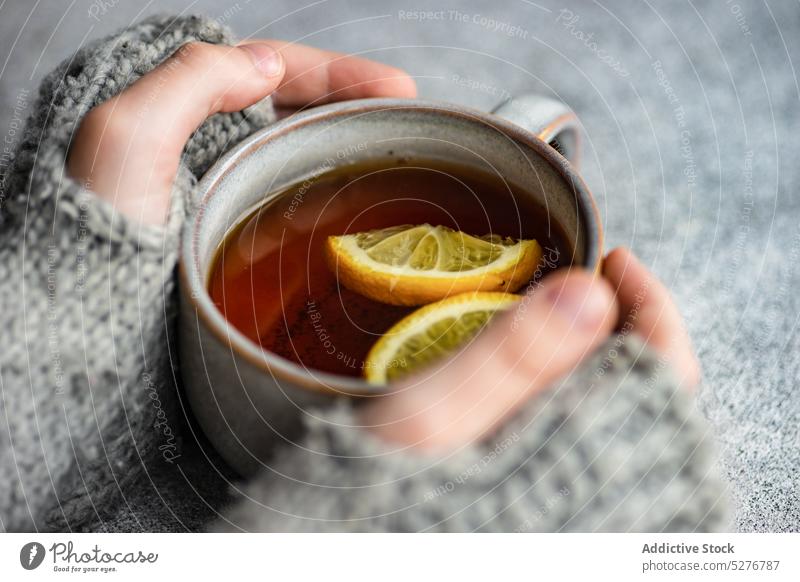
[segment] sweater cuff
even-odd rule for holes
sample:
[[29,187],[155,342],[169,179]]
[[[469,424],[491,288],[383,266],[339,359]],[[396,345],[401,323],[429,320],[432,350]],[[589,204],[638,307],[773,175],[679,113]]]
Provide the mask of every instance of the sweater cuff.
[[358,427],[352,406],[346,402],[308,416],[306,440],[277,457],[272,467],[247,487],[247,494],[261,507],[257,510],[251,501],[238,504],[219,528],[261,531],[712,531],[727,527],[725,490],[718,478],[707,426],[695,411],[692,395],[677,389],[669,371],[636,337],[630,336],[621,341],[611,341],[557,387],[536,397],[495,436],[442,458],[395,450]]
[[0,197],[5,203],[0,214],[0,228],[4,222],[22,224],[34,220],[44,220],[67,230],[78,241],[91,237],[140,250],[149,250],[162,254],[167,251],[173,256],[182,223],[191,203],[191,193],[196,181],[224,151],[257,129],[274,121],[274,113],[269,98],[241,112],[213,115],[194,134],[185,148],[183,162],[173,188],[169,219],[165,226],[143,225],[116,212],[114,208],[67,175],[65,165],[71,142],[83,117],[94,107],[116,95],[171,56],[181,46],[194,40],[218,44],[234,44],[234,37],[229,30],[210,18],[194,16],[182,17],[156,16],[87,46],[65,61],[43,81],[38,99]]
[[159,255],[173,254],[187,210],[186,205],[191,196],[196,180],[185,166],[180,166],[172,188],[170,206],[167,220],[164,225],[145,224],[120,213],[112,204],[101,198],[94,192],[85,188],[76,180],[65,173],[64,168],[59,166],[60,161],[46,168],[44,160],[32,178],[38,193],[52,189],[55,219],[60,228],[68,229],[73,240],[78,244],[87,244],[87,237],[93,237],[111,244],[118,249],[128,248],[133,254],[141,252]]

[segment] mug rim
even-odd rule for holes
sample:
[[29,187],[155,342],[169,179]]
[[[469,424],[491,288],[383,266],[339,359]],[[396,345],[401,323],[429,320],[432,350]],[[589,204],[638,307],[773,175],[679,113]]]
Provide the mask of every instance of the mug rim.
[[[372,385],[363,380],[301,366],[263,348],[230,324],[211,300],[200,268],[196,232],[210,198],[217,194],[216,185],[244,159],[269,143],[298,128],[342,116],[388,110],[426,111],[463,120],[482,122],[530,148],[550,165],[572,188],[578,200],[578,209],[585,232],[585,257],[582,266],[595,273],[599,271],[602,261],[603,233],[600,213],[591,191],[573,166],[557,150],[528,130],[498,115],[469,107],[441,101],[417,99],[370,98],[332,103],[296,113],[257,131],[235,145],[214,163],[197,184],[200,195],[194,202],[196,209],[189,217],[181,237],[178,266],[179,294],[192,304],[197,318],[218,340],[252,365],[276,379],[281,378],[313,391],[354,396],[384,395],[386,387]],[[195,278],[200,281],[199,289],[195,288]]]

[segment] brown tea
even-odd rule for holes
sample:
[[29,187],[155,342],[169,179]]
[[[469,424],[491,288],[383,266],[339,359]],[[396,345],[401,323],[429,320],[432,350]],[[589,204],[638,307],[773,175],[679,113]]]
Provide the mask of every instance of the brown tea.
[[572,253],[560,228],[541,206],[519,192],[520,187],[483,171],[436,161],[395,160],[337,168],[294,185],[246,218],[227,235],[220,248],[210,275],[209,290],[213,301],[232,325],[265,349],[308,368],[351,376],[360,376],[368,350],[386,330],[414,309],[375,302],[341,286],[325,262],[323,247],[326,237],[406,224],[438,224],[475,235],[496,234],[517,239],[537,239],[545,252],[536,279],[569,261]]

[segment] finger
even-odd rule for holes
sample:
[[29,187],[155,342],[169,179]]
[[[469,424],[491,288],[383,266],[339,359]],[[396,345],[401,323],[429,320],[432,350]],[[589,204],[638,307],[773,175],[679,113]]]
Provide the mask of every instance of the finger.
[[466,349],[450,361],[431,371],[423,373],[364,409],[363,420],[377,434],[386,440],[425,449],[447,449],[471,442],[492,429],[532,395],[570,372],[608,336],[617,320],[618,312],[610,286],[603,280],[582,270],[550,275],[533,294],[525,296],[515,310],[500,317]]
[[617,248],[608,255],[604,262],[603,275],[615,290],[621,311],[620,327],[626,327],[639,335],[671,364],[680,381],[689,386],[694,386],[699,382],[700,368],[692,348],[690,339],[682,318],[666,287],[651,273],[646,269],[630,251],[624,248]]
[[274,97],[276,104],[281,106],[292,107],[350,99],[382,97],[412,98],[416,96],[416,85],[413,79],[403,70],[367,59],[323,50],[307,46],[277,41],[269,41],[283,56],[287,67],[285,77]]
[[169,203],[169,192],[177,171],[182,150],[193,132],[213,113],[239,110],[256,102],[272,92],[278,85],[286,68],[281,55],[268,44],[254,43],[239,47],[219,46],[196,42],[183,46],[169,59],[114,98],[93,109],[82,121],[70,152],[68,167],[73,176],[86,182],[95,193],[112,201],[121,212],[148,223],[164,223]]

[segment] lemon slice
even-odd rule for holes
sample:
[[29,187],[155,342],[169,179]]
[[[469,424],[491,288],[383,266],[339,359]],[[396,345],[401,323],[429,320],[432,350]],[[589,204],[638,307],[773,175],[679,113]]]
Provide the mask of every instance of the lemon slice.
[[481,330],[497,311],[507,309],[519,301],[521,297],[515,294],[491,292],[476,292],[459,294],[417,309],[394,325],[377,341],[368,354],[364,366],[364,376],[370,384],[383,384],[406,375],[456,351],[471,339]]
[[405,225],[353,234],[329,237],[326,242],[326,256],[330,268],[335,272],[340,283],[353,291],[380,302],[396,305],[422,305],[453,295],[473,291],[514,292],[532,278],[541,257],[541,248],[535,240],[515,240],[494,235],[477,237],[442,226],[422,225]]

